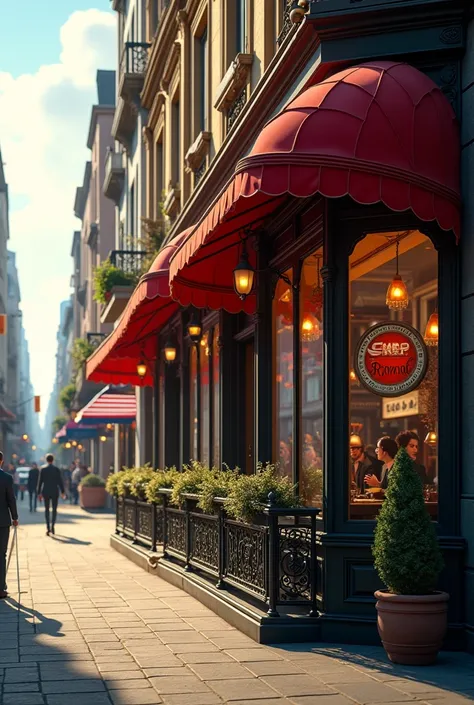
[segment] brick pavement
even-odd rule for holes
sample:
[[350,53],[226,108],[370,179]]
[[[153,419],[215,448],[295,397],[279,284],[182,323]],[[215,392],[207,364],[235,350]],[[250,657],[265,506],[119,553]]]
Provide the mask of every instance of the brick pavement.
[[0,604],[0,705],[216,705],[229,702],[235,705],[336,705],[407,703],[428,703],[432,705],[460,705],[474,702],[474,656],[443,653],[436,668],[404,668],[391,666],[381,648],[310,644],[267,647],[256,644],[182,591],[145,572],[109,548],[108,539],[114,520],[108,515],[90,515],[63,504],[55,539],[45,537],[42,512],[32,516],[22,508],[22,526],[19,534],[21,573],[21,603],[15,600],[15,570],[10,572],[9,585],[13,598]]

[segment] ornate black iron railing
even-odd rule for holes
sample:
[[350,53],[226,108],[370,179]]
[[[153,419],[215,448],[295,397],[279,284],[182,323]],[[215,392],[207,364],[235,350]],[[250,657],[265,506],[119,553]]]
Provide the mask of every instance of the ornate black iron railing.
[[290,19],[290,14],[293,4],[293,0],[284,0],[282,28],[277,40],[278,45],[281,45],[293,26],[293,25]]
[[141,273],[143,269],[143,264],[147,254],[145,251],[137,250],[114,250],[109,254],[110,261],[114,266],[120,269],[127,274],[133,275],[137,275]]
[[106,337],[107,337],[105,333],[94,332],[90,332],[88,333],[87,334],[87,342],[91,344],[94,348],[97,348],[103,341]]
[[121,63],[121,73],[139,75],[145,74],[147,66],[149,53],[150,43],[138,42],[126,42],[122,56]]
[[247,101],[247,86],[245,86],[241,92],[237,97],[230,107],[227,114],[227,132],[229,132],[237,121],[245,106]]
[[282,605],[307,606],[310,615],[316,616],[319,587],[317,551],[316,518],[320,509],[310,508],[280,509],[273,504],[271,494],[268,504],[252,524],[233,520],[226,515],[224,500],[216,500],[216,514],[205,514],[197,508],[198,497],[186,494],[183,508],[169,506],[169,490],[162,490],[163,505],[151,504],[128,498],[117,500],[116,532],[155,551],[158,544],[162,544],[164,556],[195,572],[215,580],[218,588],[230,588],[266,604],[269,615],[279,617],[278,607]]

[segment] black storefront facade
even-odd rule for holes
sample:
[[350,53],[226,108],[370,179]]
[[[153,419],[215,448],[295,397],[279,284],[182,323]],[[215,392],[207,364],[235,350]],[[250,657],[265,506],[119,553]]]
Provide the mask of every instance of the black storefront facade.
[[[350,444],[353,437],[372,447],[379,437],[413,429],[419,437],[418,461],[425,469],[426,500],[437,529],[446,564],[439,586],[450,594],[448,648],[474,648],[472,533],[469,518],[472,479],[467,478],[462,445],[469,409],[464,400],[469,377],[463,369],[462,347],[468,322],[462,301],[464,232],[459,225],[461,202],[451,179],[459,167],[461,139],[444,120],[452,109],[461,123],[463,71],[469,20],[464,2],[399,2],[330,0],[311,3],[306,32],[317,35],[318,84],[345,69],[361,70],[356,89],[366,89],[367,71],[394,72],[401,63],[429,78],[441,89],[417,117],[405,115],[416,126],[410,137],[422,143],[421,153],[412,152],[421,171],[406,169],[407,191],[389,189],[400,177],[390,165],[375,174],[361,148],[358,167],[342,162],[318,162],[321,180],[324,169],[348,172],[346,188],[321,182],[303,195],[294,188],[256,189],[250,178],[238,188],[251,190],[255,205],[240,209],[235,184],[203,206],[201,219],[170,261],[171,295],[182,305],[159,331],[154,376],[154,465],[160,467],[185,464],[191,457],[213,465],[239,466],[243,472],[254,472],[256,463],[273,461],[298,484],[307,504],[321,508],[317,523],[318,615],[315,622],[315,637],[331,642],[378,643],[373,592],[380,587],[370,555],[378,503],[357,498],[351,476]],[[362,334],[368,327],[389,321],[406,323],[427,340],[428,371],[421,385],[402,398],[400,407],[366,389],[355,372],[355,353]],[[243,301],[235,294],[233,272],[245,251],[254,271],[254,291]],[[269,153],[267,132],[261,147],[244,156],[235,173],[253,175],[262,165],[259,155]],[[399,271],[409,300],[405,308],[387,305],[387,287]],[[422,126],[436,105],[442,114],[434,142]],[[297,183],[307,183],[304,158],[292,162]],[[351,114],[351,96],[343,106],[334,91],[333,113]],[[366,137],[368,151],[382,136],[369,124]],[[300,103],[295,111],[320,113],[323,103],[312,106]],[[291,110],[288,131],[295,146],[305,127],[293,131]],[[192,341],[188,333],[190,321],[201,325],[201,335]],[[170,365],[162,353],[172,345],[177,357]],[[352,127],[344,120],[335,132],[347,137]],[[430,150],[439,154],[433,159],[434,179],[428,177]],[[377,179],[380,197],[365,197]],[[436,341],[429,340],[429,325],[436,320]],[[268,173],[279,160],[274,154],[265,164]],[[367,125],[367,113],[354,115],[361,125]],[[355,144],[358,149],[365,136],[361,127]],[[376,111],[384,113],[383,95]],[[384,114],[390,123],[390,100]],[[329,135],[325,143],[334,144],[335,135]],[[418,107],[414,89],[411,105]]]

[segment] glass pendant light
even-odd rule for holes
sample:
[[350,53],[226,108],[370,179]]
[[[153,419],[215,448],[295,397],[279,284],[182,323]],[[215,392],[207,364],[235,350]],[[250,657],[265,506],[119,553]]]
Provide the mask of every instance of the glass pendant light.
[[402,310],[408,308],[409,298],[407,288],[402,278],[399,273],[399,242],[397,238],[396,245],[396,273],[387,290],[386,299],[386,304],[389,309],[394,310]]
[[137,365],[137,374],[140,378],[144,378],[146,376],[147,372],[147,368],[146,363],[142,360],[141,359]]
[[425,443],[428,445],[433,447],[437,445],[437,433],[434,431],[429,431],[425,438]]
[[317,341],[321,335],[321,329],[320,324],[318,320],[314,315],[310,313],[303,314],[304,315],[301,327],[301,337],[302,341],[309,342]]
[[438,346],[439,334],[439,320],[437,310],[431,314],[426,325],[424,335],[424,341],[427,346],[433,347]]

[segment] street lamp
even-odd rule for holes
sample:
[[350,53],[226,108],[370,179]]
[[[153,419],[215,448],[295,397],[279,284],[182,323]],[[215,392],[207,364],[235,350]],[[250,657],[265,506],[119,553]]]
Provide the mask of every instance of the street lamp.
[[28,434],[24,433],[22,437],[23,441],[28,441],[29,437],[28,438]]
[[146,376],[147,372],[147,367],[146,363],[142,360],[140,360],[140,361],[137,365],[137,375],[142,379]]
[[57,438],[54,438],[53,437],[52,442],[55,445],[59,443],[57,442],[59,442]]
[[168,364],[173,363],[176,359],[177,351],[176,347],[170,339],[168,339],[165,344],[164,349],[164,353],[165,359]]
[[202,327],[200,322],[195,312],[193,313],[190,320],[187,325],[187,331],[190,338],[192,342],[196,344],[200,342],[202,331]]
[[107,441],[107,437],[105,435],[101,435],[103,436],[100,436],[100,440],[101,442],[105,442]]
[[246,241],[244,239],[242,251],[239,262],[233,271],[234,283],[234,290],[241,300],[244,300],[252,291],[254,283],[255,270],[249,261],[246,245]]
[[32,445],[32,451],[36,451],[37,450],[37,446],[36,445]]
[[65,448],[67,449],[71,449],[72,446],[70,442],[66,442],[68,443],[65,443]]

